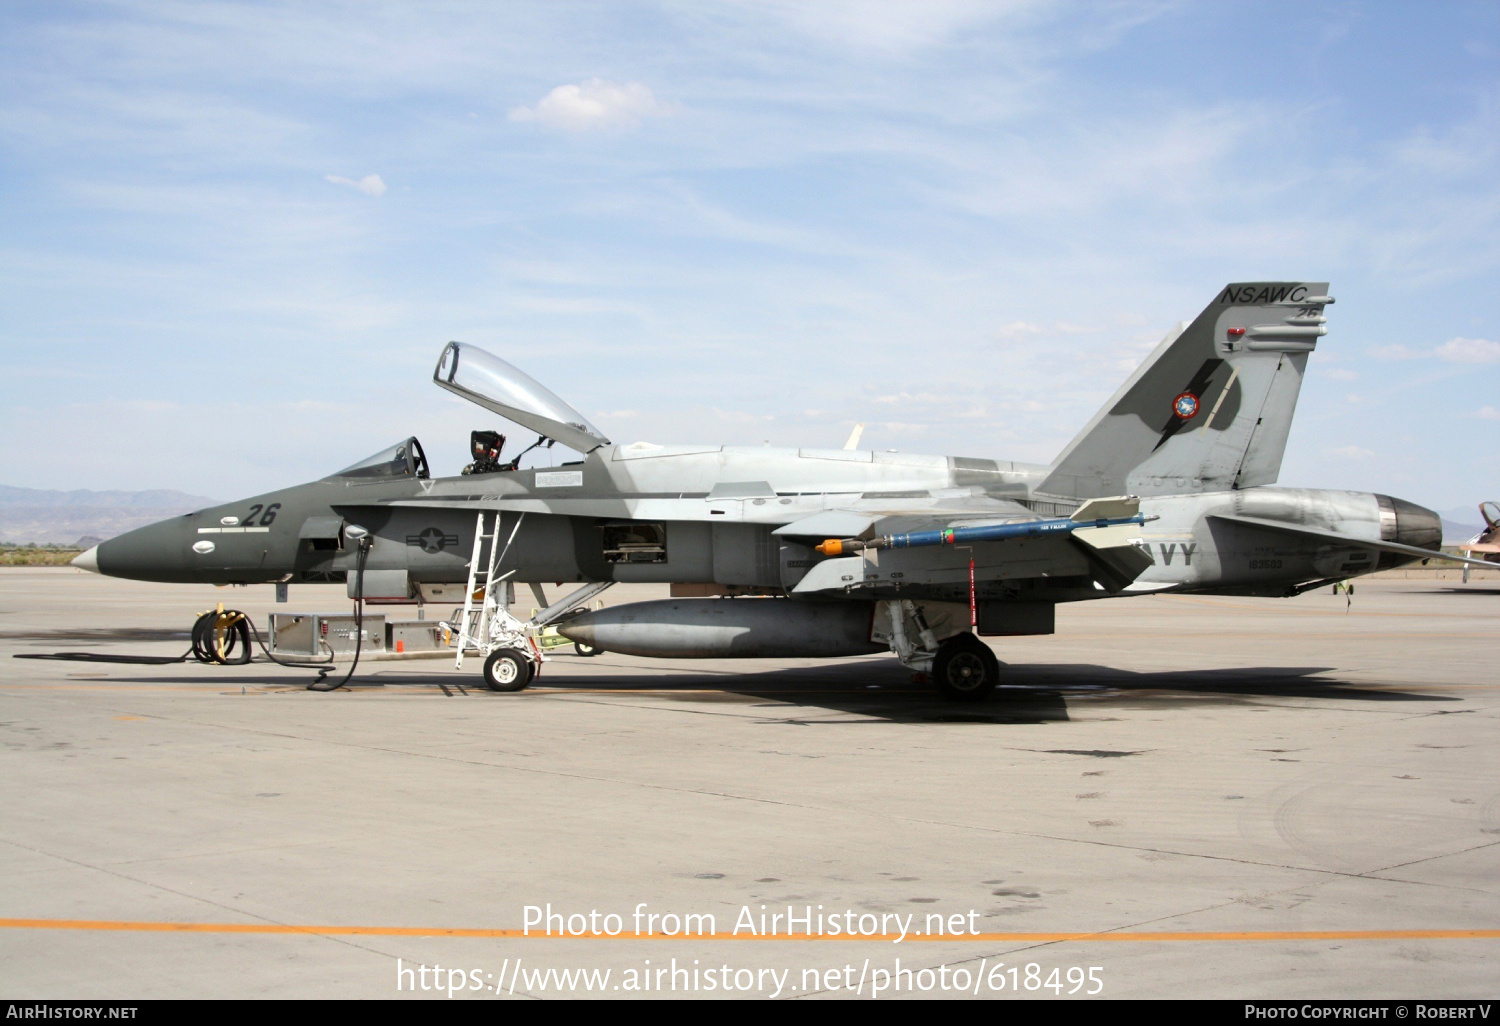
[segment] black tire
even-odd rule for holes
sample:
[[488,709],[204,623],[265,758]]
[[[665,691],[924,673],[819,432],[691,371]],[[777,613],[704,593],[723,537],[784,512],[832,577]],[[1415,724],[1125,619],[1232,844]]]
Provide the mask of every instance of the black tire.
[[587,657],[597,656],[601,650],[595,647],[582,642],[574,642],[575,651],[578,656]]
[[493,691],[502,692],[516,692],[524,689],[529,683],[533,675],[531,662],[520,650],[507,648],[495,651],[485,661],[483,675],[486,686]]
[[946,640],[939,647],[933,669],[933,678],[940,693],[950,701],[971,702],[983,701],[999,682],[999,664],[992,650],[973,634],[963,633]]

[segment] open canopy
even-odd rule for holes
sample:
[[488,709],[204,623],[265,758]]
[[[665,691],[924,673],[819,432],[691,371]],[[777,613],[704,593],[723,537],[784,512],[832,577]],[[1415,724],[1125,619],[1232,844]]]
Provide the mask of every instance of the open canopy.
[[458,342],[449,342],[443,351],[434,374],[436,384],[522,426],[538,432],[580,452],[588,453],[610,441],[587,421],[583,416],[545,387],[509,363],[475,346]]

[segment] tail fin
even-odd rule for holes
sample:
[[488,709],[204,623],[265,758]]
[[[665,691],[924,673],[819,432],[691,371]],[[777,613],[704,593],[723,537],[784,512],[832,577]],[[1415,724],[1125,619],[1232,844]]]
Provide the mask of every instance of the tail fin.
[[1325,332],[1322,311],[1331,302],[1326,283],[1230,283],[1191,324],[1181,325],[1167,336],[1056,460],[1037,492],[1075,499],[1124,494],[1175,494],[1234,489],[1275,482],[1278,474],[1308,355]]

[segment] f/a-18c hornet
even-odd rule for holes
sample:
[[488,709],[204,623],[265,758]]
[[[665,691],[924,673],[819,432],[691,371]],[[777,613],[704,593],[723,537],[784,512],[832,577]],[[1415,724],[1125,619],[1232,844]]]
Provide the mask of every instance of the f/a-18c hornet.
[[[495,414],[583,455],[553,468],[519,469],[493,430],[473,433],[474,461],[460,477],[433,478],[415,437],[317,481],[149,525],[101,544],[77,558],[76,565],[110,576],[165,582],[343,582],[354,599],[415,600],[466,581],[464,614],[452,626],[458,649],[483,656],[486,684],[499,691],[525,688],[543,660],[535,635],[545,625],[594,650],[653,657],[839,657],[887,650],[953,700],[982,699],[999,681],[999,662],[981,637],[1051,634],[1057,603],[1165,592],[1283,597],[1435,555],[1441,544],[1441,518],[1428,509],[1382,494],[1274,487],[1309,355],[1325,332],[1326,283],[1258,282],[1227,285],[1195,320],[1172,331],[1050,465],[865,450],[614,443],[569,405],[512,365],[474,346],[454,341],[443,349],[433,381]],[[583,586],[524,623],[507,612],[513,583],[574,582]],[[579,612],[588,598],[615,582],[670,583],[671,598]]]
[[[1479,504],[1479,511],[1486,527],[1467,542],[1459,546],[1459,551],[1492,564],[1500,564],[1500,502],[1486,501]],[[1463,581],[1467,583],[1470,573],[1469,564],[1464,565]]]

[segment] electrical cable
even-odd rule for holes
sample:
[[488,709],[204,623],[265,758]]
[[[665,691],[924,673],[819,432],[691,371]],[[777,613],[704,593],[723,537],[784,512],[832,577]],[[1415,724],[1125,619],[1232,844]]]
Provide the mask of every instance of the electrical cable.
[[[13,658],[146,665],[167,665],[186,662],[190,657],[207,664],[242,665],[249,663],[252,655],[249,641],[254,640],[269,661],[288,668],[316,668],[318,675],[306,690],[325,692],[344,686],[352,677],[358,665],[362,649],[364,571],[373,540],[367,532],[358,535],[358,552],[355,602],[356,644],[353,661],[345,675],[338,682],[330,684],[326,679],[333,668],[336,653],[319,639],[327,650],[327,659],[321,662],[287,661],[272,654],[250,617],[241,611],[218,609],[207,611],[199,616],[192,627],[190,648],[180,656],[136,656],[88,652],[16,653]],[[244,654],[238,658],[229,658],[238,647]],[[225,632],[221,643],[214,634],[221,630]]]
[[[343,678],[331,685],[326,680],[331,668],[320,668],[316,679],[306,687],[308,691],[326,692],[335,690],[345,685],[352,677],[358,665],[362,648],[363,630],[363,592],[365,580],[364,574],[367,557],[373,543],[373,538],[365,532],[358,535],[357,542],[359,553],[357,563],[356,593],[354,598],[355,630],[355,638],[356,644],[353,661]],[[352,533],[353,527],[346,534]]]
[[[285,660],[271,653],[251,617],[239,610],[210,610],[199,617],[193,626],[191,647],[180,656],[125,655],[82,651],[50,653],[17,653],[14,658],[147,665],[168,665],[186,662],[192,657],[205,664],[230,665],[243,665],[249,662],[249,639],[253,639],[269,661],[288,668],[318,668],[325,664],[331,666],[335,655],[325,642],[319,641],[327,651],[327,658],[318,662]],[[218,647],[208,642],[208,634],[222,618],[229,621],[227,639],[221,659]],[[226,657],[243,645],[247,653],[244,658],[230,659]],[[321,670],[323,676],[329,671]]]

